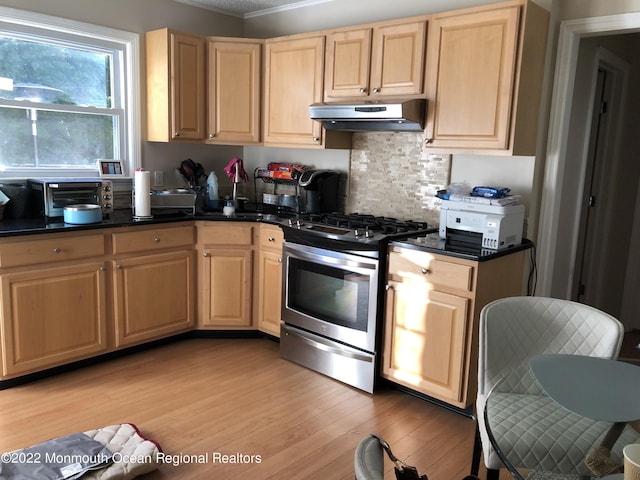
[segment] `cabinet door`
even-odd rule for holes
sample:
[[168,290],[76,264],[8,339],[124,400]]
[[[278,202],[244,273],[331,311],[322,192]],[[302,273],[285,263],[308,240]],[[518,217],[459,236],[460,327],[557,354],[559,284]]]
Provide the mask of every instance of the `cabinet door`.
[[201,320],[202,325],[232,328],[246,328],[252,326],[251,298],[252,292],[252,265],[253,251],[249,249],[218,248],[220,249],[205,249],[203,253],[203,274],[200,280],[204,283],[199,291],[203,292],[202,305],[203,318]]
[[370,95],[418,95],[424,93],[424,81],[423,77],[424,67],[426,21],[404,24],[382,26],[373,30],[373,40],[371,65]]
[[520,5],[504,8],[450,16],[436,17],[430,22],[427,58],[427,77],[426,88],[429,101],[425,136],[430,147],[443,147],[475,149],[505,149],[509,147],[511,117],[513,105]]
[[265,145],[306,146],[322,146],[323,141],[321,124],[309,118],[309,105],[323,101],[324,36],[308,38],[268,42],[265,46],[265,125],[264,141]]
[[172,130],[174,138],[189,139],[203,139],[205,135],[205,103],[204,42],[201,38],[177,33],[171,33],[171,76],[173,80],[172,93],[172,103],[174,110],[172,118]]
[[259,330],[270,334],[279,337],[280,333],[282,294],[282,254],[277,252],[267,251],[260,252],[259,275],[259,297],[258,326]]
[[260,142],[260,127],[261,43],[247,43],[210,40],[208,44],[208,136],[210,143],[225,144],[255,144]]
[[194,252],[190,250],[128,258],[115,261],[114,291],[116,330],[116,346],[123,346],[159,338],[190,329],[194,325],[195,311],[195,283]]
[[107,349],[106,320],[105,268],[101,263],[88,263],[79,265],[6,274],[0,276],[2,288],[2,343],[4,375],[23,374],[66,363],[75,360],[92,356]]
[[325,88],[324,99],[347,97],[369,96],[370,61],[371,53],[371,41],[372,29],[364,29],[328,34],[326,40]]
[[205,41],[200,37],[164,29],[146,32],[147,135],[148,140],[164,142],[178,140],[200,140],[205,138]]
[[382,373],[384,377],[420,392],[447,401],[460,402],[462,398],[465,348],[468,312],[468,299],[431,290],[428,282],[389,282],[390,287],[387,292],[387,309],[386,314]]

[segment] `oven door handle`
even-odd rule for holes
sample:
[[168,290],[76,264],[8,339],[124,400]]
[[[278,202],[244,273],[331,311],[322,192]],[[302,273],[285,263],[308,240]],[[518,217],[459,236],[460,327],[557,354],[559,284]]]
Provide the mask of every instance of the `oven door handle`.
[[295,332],[295,334],[299,339],[301,341],[316,349],[361,361],[372,363],[373,359],[371,355],[360,354],[351,349],[336,347],[332,345],[329,345],[321,341],[309,338],[308,336],[301,332]]
[[301,260],[305,260],[315,262],[320,262],[340,267],[358,268],[366,270],[375,270],[377,266],[377,263],[355,261],[347,258],[341,258],[318,254],[300,250],[288,247],[288,253],[292,254],[293,257]]

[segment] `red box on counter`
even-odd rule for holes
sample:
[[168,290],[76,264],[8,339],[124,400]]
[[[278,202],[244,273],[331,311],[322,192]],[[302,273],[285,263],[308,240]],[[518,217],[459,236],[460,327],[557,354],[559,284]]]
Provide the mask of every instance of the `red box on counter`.
[[305,167],[300,164],[295,164],[276,162],[272,162],[268,164],[267,168],[269,172],[269,176],[272,178],[289,179],[296,178],[303,172]]

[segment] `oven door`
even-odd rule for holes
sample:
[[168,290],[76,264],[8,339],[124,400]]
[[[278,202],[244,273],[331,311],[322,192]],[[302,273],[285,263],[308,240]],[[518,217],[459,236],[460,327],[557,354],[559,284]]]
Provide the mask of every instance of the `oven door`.
[[283,249],[284,257],[284,282],[282,315],[284,322],[317,334],[369,352],[375,352],[378,277],[379,263],[378,259],[286,242]]
[[75,204],[95,204],[102,205],[101,190],[101,184],[92,182],[73,182],[71,183],[58,183],[46,186],[46,192],[47,204],[45,208],[45,214],[50,217],[61,216],[64,214],[64,207]]

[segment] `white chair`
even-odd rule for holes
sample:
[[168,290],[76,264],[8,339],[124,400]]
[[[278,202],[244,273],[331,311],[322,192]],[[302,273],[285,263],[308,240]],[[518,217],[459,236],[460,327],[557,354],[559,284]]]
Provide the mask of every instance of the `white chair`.
[[[619,353],[624,332],[622,324],[611,316],[592,307],[567,300],[538,297],[509,297],[489,303],[481,310],[479,331],[478,388],[476,407],[478,428],[474,450],[471,473],[478,475],[481,450],[488,472],[487,479],[497,479],[500,468],[504,466],[489,441],[483,414],[488,394],[496,382],[518,369],[526,370],[531,357],[542,354],[571,354],[615,358]],[[543,395],[532,377],[518,377],[509,382],[512,392],[531,397],[526,402],[536,402],[538,415],[530,420],[518,411],[509,413],[514,416],[523,415],[518,421],[523,428],[507,457],[514,462],[514,467],[570,473],[579,465],[580,474],[589,479],[590,473],[584,463],[585,456],[607,430],[608,426],[602,422],[594,422],[584,419],[575,427],[583,430],[580,442],[563,441],[561,427],[557,432],[557,437],[553,443],[533,435],[526,435],[526,422],[548,422],[549,427],[567,416],[567,411]],[[637,433],[628,427],[618,442],[618,446],[637,441]],[[620,451],[612,451],[612,458],[620,459]]]

